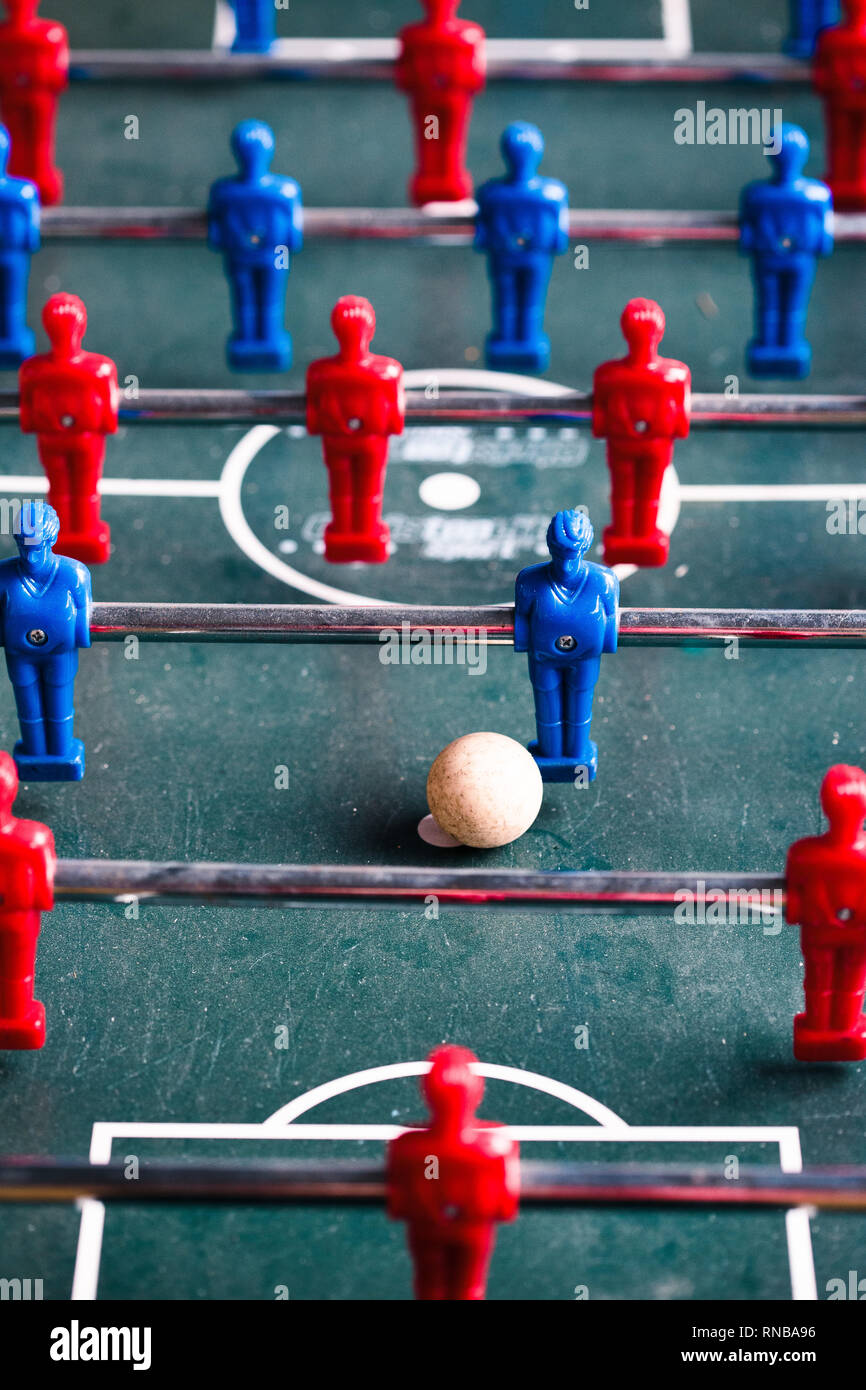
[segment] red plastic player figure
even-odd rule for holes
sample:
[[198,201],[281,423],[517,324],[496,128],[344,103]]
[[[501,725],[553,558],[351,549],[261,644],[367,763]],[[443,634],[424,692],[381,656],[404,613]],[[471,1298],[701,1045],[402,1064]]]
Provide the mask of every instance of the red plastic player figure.
[[659,305],[650,299],[634,299],[625,307],[620,324],[630,352],[624,357],[601,364],[594,375],[593,435],[607,440],[611,484],[612,521],[603,534],[605,564],[627,563],[653,567],[667,563],[670,537],[657,527],[657,517],[663,477],[673,457],[674,440],[688,436],[691,380],[689,369],[681,361],[660,357],[657,351],[665,330],[665,317]]
[[0,25],[0,117],[9,130],[12,144],[9,174],[36,182],[43,205],[51,205],[60,202],[63,192],[63,177],[54,164],[55,125],[60,94],[68,84],[69,50],[67,31],[59,22],[35,18],[39,0],[4,0],[9,19]]
[[843,0],[847,18],[841,25],[819,31],[813,70],[814,87],[824,99],[827,134],[828,170],[825,176],[838,210],[856,211],[866,209],[866,0]]
[[381,563],[388,559],[389,529],[382,519],[382,503],[390,435],[402,433],[404,424],[403,369],[398,361],[368,351],[377,326],[373,306],[364,298],[344,295],[336,304],[330,320],[341,350],[335,356],[312,361],[307,372],[307,432],[323,436],[324,459],[328,469],[332,518],[325,530],[325,558],[334,563],[357,561]]
[[49,482],[48,500],[60,517],[61,529],[58,552],[89,564],[105,563],[109,556],[109,527],[100,517],[99,481],[102,473],[106,434],[116,432],[118,422],[119,390],[115,365],[108,357],[82,350],[82,340],[88,323],[84,303],[72,294],[55,294],[44,306],[42,321],[51,343],[51,351],[28,359],[20,368],[20,418],[22,432],[36,434],[40,458]]
[[0,923],[0,1050],[23,1050],[40,1048],[45,1042],[45,1007],[33,997],[37,941],[41,924],[41,913],[53,908],[53,886],[56,861],[53,835],[49,828],[38,822],[17,819],[11,810],[18,790],[18,774],[13,759],[5,752],[0,752]]
[[418,168],[409,185],[410,199],[418,206],[431,202],[461,200],[472,196],[473,184],[466,167],[466,146],[473,99],[486,83],[485,31],[477,24],[455,18],[460,0],[421,0],[428,19],[405,27],[399,36],[401,45],[396,71],[397,86],[410,95]]
[[494,1239],[494,1223],[515,1219],[519,1202],[519,1148],[499,1124],[478,1120],[474,1114],[483,1094],[484,1082],[473,1068],[476,1058],[465,1048],[447,1045],[435,1049],[430,1057],[431,1067],[422,1084],[433,1117],[428,1128],[406,1132],[388,1146],[388,1212],[391,1217],[407,1221],[409,1243],[414,1265],[416,1298],[423,1300],[483,1300]]
[[866,834],[862,825],[866,814],[866,773],[854,766],[836,765],[827,772],[821,787],[821,803],[830,825],[825,833],[795,842],[789,850],[786,869],[787,920],[801,926],[801,945],[805,966],[805,1012],[794,1017],[794,1056],[801,1061],[857,1061],[866,1059],[866,1019],[862,1012],[866,979]]

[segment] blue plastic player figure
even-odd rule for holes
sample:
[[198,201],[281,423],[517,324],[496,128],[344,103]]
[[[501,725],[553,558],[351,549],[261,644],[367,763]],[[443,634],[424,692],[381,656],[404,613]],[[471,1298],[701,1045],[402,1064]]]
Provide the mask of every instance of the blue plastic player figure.
[[809,299],[818,257],[828,256],[833,250],[833,210],[831,190],[823,182],[801,175],[809,154],[809,141],[803,129],[787,123],[774,133],[777,152],[772,154],[773,178],[748,184],[742,194],[740,210],[740,250],[751,257],[755,295],[755,335],[747,347],[747,367],[752,376],[806,377],[811,366],[811,348],[804,336]]
[[31,256],[40,246],[40,201],[36,185],[30,181],[9,176],[6,171],[10,153],[10,137],[5,127],[0,124],[0,367],[7,368],[17,367],[35,352],[35,335],[26,325],[27,288]]
[[784,45],[785,51],[793,57],[807,59],[813,57],[817,36],[820,30],[840,23],[841,18],[839,0],[790,0],[791,20],[791,28],[789,36]]
[[493,330],[485,342],[488,366],[542,372],[549,366],[550,344],[543,330],[544,307],[554,256],[568,250],[568,191],[561,181],[537,175],[537,170],[544,151],[544,139],[537,127],[525,122],[513,122],[503,133],[500,146],[509,173],[506,178],[487,181],[478,191],[475,248],[486,253],[493,298]]
[[291,364],[292,342],[284,326],[285,302],[291,255],[302,246],[302,204],[300,187],[294,179],[268,172],[275,146],[273,131],[265,122],[250,120],[241,122],[232,133],[231,143],[240,171],[238,175],[219,180],[211,187],[208,215],[209,245],[222,254],[232,293],[234,330],[227,347],[228,365],[237,370],[285,371]]
[[87,567],[79,561],[52,554],[59,532],[59,519],[53,508],[42,500],[23,503],[14,530],[19,557],[0,562],[0,634],[14,691],[22,738],[12,751],[22,782],[80,781],[84,773],[84,745],[73,736],[73,695],[79,647],[90,647],[91,581]]
[[619,582],[612,570],[583,559],[593,540],[593,528],[586,514],[576,510],[562,510],[553,517],[546,536],[551,560],[522,569],[516,579],[514,645],[516,652],[527,652],[535,700],[537,739],[528,746],[546,782],[587,782],[596,778],[598,751],[589,736],[594,689],[599,676],[601,654],[616,651]]
[[233,52],[262,53],[268,52],[275,38],[275,20],[276,0],[232,0],[236,23],[236,36],[232,46]]

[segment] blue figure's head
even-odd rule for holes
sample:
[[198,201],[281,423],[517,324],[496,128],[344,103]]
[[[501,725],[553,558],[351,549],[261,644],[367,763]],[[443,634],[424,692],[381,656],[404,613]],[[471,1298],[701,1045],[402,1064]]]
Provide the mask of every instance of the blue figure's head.
[[773,161],[773,176],[775,181],[781,183],[793,182],[801,175],[809,157],[810,143],[805,131],[799,126],[789,123],[784,123],[773,130],[773,146],[768,156]]
[[52,550],[59,536],[60,524],[56,511],[44,500],[23,501],[14,528],[14,534],[21,562],[28,572],[38,577],[53,566]]
[[501,151],[510,176],[516,182],[526,182],[536,174],[544,152],[544,139],[539,128],[529,122],[517,121],[507,126],[501,138]]
[[593,543],[594,535],[593,527],[586,513],[577,509],[560,511],[551,519],[546,538],[556,578],[564,582],[574,578],[579,574],[584,556]]
[[4,125],[0,124],[0,177],[5,176],[11,151],[11,141],[9,133],[7,129]]
[[241,174],[248,180],[253,181],[265,174],[269,169],[275,147],[274,131],[265,123],[254,119],[240,122],[232,132],[231,146]]

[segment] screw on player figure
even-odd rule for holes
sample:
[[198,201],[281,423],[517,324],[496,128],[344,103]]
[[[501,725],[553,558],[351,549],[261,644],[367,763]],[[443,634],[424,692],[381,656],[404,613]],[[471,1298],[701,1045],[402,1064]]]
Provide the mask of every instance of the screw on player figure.
[[634,299],[628,303],[619,322],[629,350],[626,356],[600,365],[594,375],[592,424],[594,437],[607,439],[607,457],[611,480],[611,523],[603,535],[605,564],[665,565],[669,551],[669,536],[658,527],[658,508],[665,471],[672,462],[675,440],[689,435],[691,377],[687,365],[674,359],[659,357],[658,348],[665,331],[665,315],[658,304],[649,299]]
[[866,1059],[866,1018],[862,1013],[866,976],[866,835],[862,826],[866,815],[866,773],[856,767],[837,765],[828,770],[821,787],[821,803],[830,827],[822,834],[795,842],[789,850],[786,868],[787,919],[801,926],[801,945],[805,968],[805,1011],[794,1020],[794,1054],[802,1061],[858,1061]]
[[599,676],[601,654],[616,651],[619,581],[612,571],[583,559],[593,542],[593,527],[585,514],[575,509],[556,513],[546,533],[551,560],[525,568],[517,575],[515,597],[514,650],[528,653],[529,674],[535,697],[537,740],[529,745],[545,781],[592,781],[597,773],[598,749],[589,737],[594,691]]
[[346,295],[337,302],[330,320],[339,344],[339,354],[310,363],[307,375],[307,431],[312,435],[322,435],[324,459],[328,469],[332,518],[324,531],[325,559],[338,563],[353,561],[381,563],[388,559],[389,529],[382,519],[383,493],[390,435],[402,433],[405,413],[401,363],[368,351],[377,326],[372,305],[364,298]]
[[7,129],[0,124],[0,368],[16,367],[35,351],[35,336],[26,323],[27,301],[27,287],[32,254],[40,248],[40,205],[37,187],[30,181],[15,178],[6,173],[10,149],[10,141]]
[[486,342],[487,362],[492,367],[544,372],[549,363],[550,343],[543,330],[544,307],[554,256],[568,250],[568,190],[559,180],[539,176],[537,172],[544,150],[543,136],[535,125],[515,121],[502,133],[501,148],[509,176],[487,182],[479,189],[474,248],[487,253],[489,276],[493,293],[493,330]]
[[44,501],[23,503],[15,530],[18,557],[0,562],[0,638],[5,649],[8,672],[13,685],[22,738],[14,747],[14,759],[23,781],[79,781],[84,775],[84,745],[73,736],[73,697],[79,647],[90,647],[91,584],[88,570],[80,561],[52,554],[59,532],[58,514]]
[[18,789],[18,774],[12,757],[0,751],[0,925],[0,1050],[23,1050],[40,1048],[45,1042],[45,1012],[43,1004],[33,997],[38,934],[41,927],[41,913],[53,908],[53,887],[56,859],[53,835],[49,828],[41,823],[15,818],[12,808]]
[[428,19],[405,27],[399,35],[400,49],[396,70],[397,87],[409,94],[415,136],[417,169],[409,185],[410,199],[417,205],[440,201],[458,201],[472,196],[473,183],[466,166],[466,146],[473,99],[486,83],[485,34],[479,25],[455,17],[460,0],[421,0]]
[[811,363],[811,348],[804,336],[810,294],[819,256],[828,256],[833,250],[833,201],[829,187],[820,181],[802,175],[811,148],[804,130],[787,123],[774,132],[776,152],[769,155],[773,166],[772,179],[747,184],[740,201],[740,249],[751,257],[755,296],[755,335],[747,347],[747,367],[752,376],[782,376],[800,378],[808,374]]
[[236,33],[232,48],[234,52],[262,53],[268,52],[275,38],[276,28],[275,24],[276,10],[275,0],[232,0],[236,24]]
[[60,201],[63,193],[63,177],[54,164],[55,127],[59,96],[68,84],[69,51],[67,31],[57,21],[37,19],[36,12],[39,0],[4,0],[8,16],[7,22],[0,24],[0,114],[11,135],[12,147],[9,171],[13,176],[31,179],[37,186],[43,204],[50,205]]
[[813,55],[818,34],[824,28],[837,24],[840,17],[839,0],[790,0],[791,26],[789,35],[784,45],[785,51],[792,56],[807,59]]
[[423,1300],[483,1300],[494,1239],[494,1223],[514,1220],[519,1205],[519,1148],[499,1124],[478,1120],[475,1113],[483,1094],[484,1082],[475,1069],[476,1059],[467,1049],[444,1045],[434,1050],[422,1086],[432,1115],[429,1126],[400,1135],[388,1148],[388,1214],[408,1223],[408,1239],[414,1267],[416,1298]]
[[290,268],[290,254],[302,248],[302,190],[294,179],[268,172],[275,149],[274,133],[265,122],[250,120],[242,122],[232,132],[231,143],[240,174],[219,180],[211,188],[208,213],[209,246],[222,253],[232,295],[234,331],[227,344],[227,363],[236,370],[284,371],[292,364],[292,341],[284,326],[286,292]]
[[60,542],[63,552],[92,565],[106,562],[110,552],[109,526],[100,517],[99,481],[102,473],[106,434],[116,432],[118,422],[119,392],[115,363],[105,356],[83,350],[82,341],[87,325],[86,307],[77,296],[62,293],[51,296],[44,308],[42,318],[52,349],[27,360],[20,369],[20,419],[22,432],[36,434],[39,456],[49,483],[48,499],[60,519]]
[[824,101],[827,138],[827,172],[825,176],[838,210],[855,211],[866,209],[866,0],[843,0],[846,17],[842,24],[821,31],[817,40],[813,70],[814,86]]

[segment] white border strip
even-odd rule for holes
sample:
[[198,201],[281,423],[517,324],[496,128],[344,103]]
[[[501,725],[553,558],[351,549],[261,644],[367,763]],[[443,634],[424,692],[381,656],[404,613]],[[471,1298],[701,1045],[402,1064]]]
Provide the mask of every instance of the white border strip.
[[[211,1140],[389,1142],[405,1131],[405,1127],[385,1124],[297,1124],[296,1119],[334,1097],[389,1080],[425,1075],[431,1065],[426,1060],[368,1068],[317,1086],[279,1109],[261,1123],[175,1122],[97,1122],[92,1126],[90,1163],[110,1163],[115,1139]],[[524,1086],[560,1100],[599,1121],[596,1125],[507,1126],[505,1132],[522,1143],[777,1143],[782,1172],[802,1171],[799,1131],[795,1126],[631,1126],[602,1103],[575,1088],[542,1075],[513,1067],[478,1063],[476,1069],[484,1077]],[[75,1301],[91,1301],[97,1298],[106,1206],[93,1198],[79,1202],[81,1214],[71,1297]],[[809,1208],[786,1211],[786,1237],[793,1300],[817,1300]]]
[[[589,59],[603,62],[630,59],[674,58],[689,55],[692,51],[692,31],[689,0],[661,0],[662,38],[641,40],[624,38],[579,40],[542,38],[488,39],[486,45],[488,57],[495,60],[536,56],[554,61],[568,62]],[[361,58],[368,61],[389,62],[398,57],[399,45],[397,37],[383,39],[318,37],[277,39],[272,49],[275,54],[288,58],[345,61]],[[228,51],[234,42],[236,27],[234,11],[227,0],[216,0],[211,47],[217,51]]]

